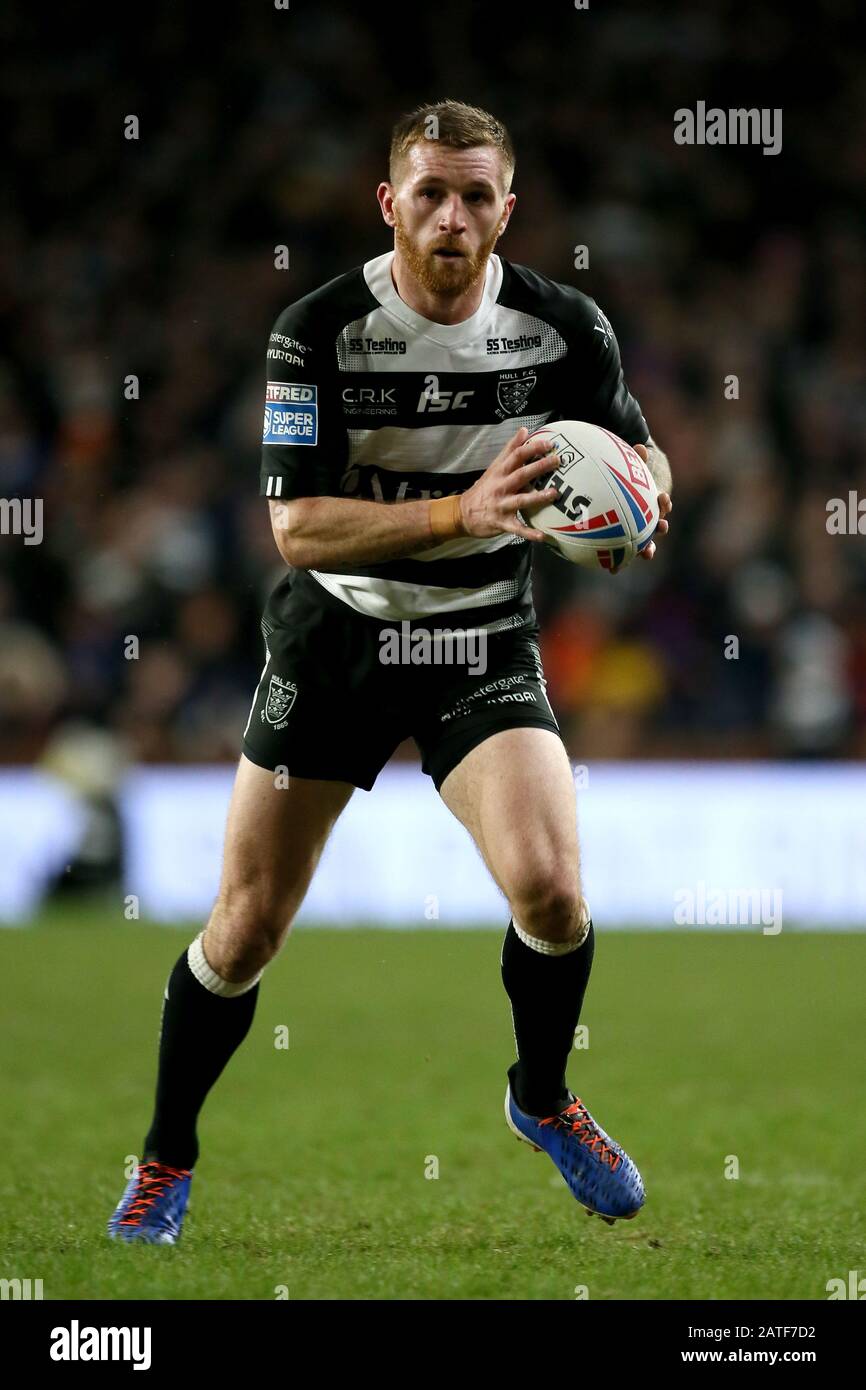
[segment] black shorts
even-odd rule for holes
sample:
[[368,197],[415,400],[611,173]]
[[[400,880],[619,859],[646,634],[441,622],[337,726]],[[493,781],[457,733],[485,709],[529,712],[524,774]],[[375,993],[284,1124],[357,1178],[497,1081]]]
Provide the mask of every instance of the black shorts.
[[267,657],[243,736],[242,751],[250,761],[269,770],[284,769],[290,777],[345,781],[368,791],[398,746],[411,736],[421,753],[423,771],[431,776],[437,789],[468,752],[496,731],[514,727],[539,727],[560,733],[548,699],[539,653],[537,623],[488,636],[480,647],[442,639],[419,645],[420,633],[458,627],[459,616],[389,623],[361,615],[334,597],[304,571],[292,571],[290,584],[283,580],[265,607],[262,624]]

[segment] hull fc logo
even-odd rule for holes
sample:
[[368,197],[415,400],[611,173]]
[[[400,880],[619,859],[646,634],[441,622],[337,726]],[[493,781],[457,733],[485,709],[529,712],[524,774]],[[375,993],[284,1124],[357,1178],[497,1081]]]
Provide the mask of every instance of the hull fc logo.
[[265,707],[261,717],[271,724],[281,728],[294,703],[297,693],[297,686],[293,683],[273,674],[270,679],[269,688]]
[[522,414],[530,393],[538,382],[536,373],[522,374],[516,373],[501,374],[496,390],[497,400],[501,409],[495,412],[501,418]]

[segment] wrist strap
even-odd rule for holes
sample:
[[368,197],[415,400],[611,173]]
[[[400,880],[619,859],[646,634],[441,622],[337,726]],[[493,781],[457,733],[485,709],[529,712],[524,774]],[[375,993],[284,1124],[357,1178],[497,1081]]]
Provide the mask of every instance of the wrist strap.
[[456,494],[440,499],[435,499],[430,502],[430,524],[433,535],[442,540],[450,539],[467,534],[463,520],[460,505],[460,495]]

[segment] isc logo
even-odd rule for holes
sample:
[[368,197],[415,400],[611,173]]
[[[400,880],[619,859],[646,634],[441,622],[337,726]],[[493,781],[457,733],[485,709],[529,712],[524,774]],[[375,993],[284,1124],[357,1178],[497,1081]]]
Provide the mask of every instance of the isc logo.
[[419,396],[417,407],[418,412],[441,412],[451,410],[466,409],[469,398],[475,394],[475,390],[463,390],[455,391],[439,389],[438,380],[435,376],[425,378],[425,386]]

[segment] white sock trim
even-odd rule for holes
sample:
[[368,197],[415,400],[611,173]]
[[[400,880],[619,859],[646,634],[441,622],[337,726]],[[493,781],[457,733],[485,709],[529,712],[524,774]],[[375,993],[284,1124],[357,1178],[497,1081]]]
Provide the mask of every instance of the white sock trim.
[[205,933],[203,929],[188,948],[187,959],[191,973],[209,992],[222,997],[235,997],[243,994],[253,988],[262,977],[262,969],[249,981],[236,983],[225,980],[214,971],[209,964],[204,953],[202,939]]
[[583,898],[583,921],[574,937],[564,942],[550,942],[534,936],[524,931],[512,915],[512,922],[516,933],[521,941],[527,946],[543,954],[558,956],[570,953],[582,946],[588,935],[592,919],[588,903]]

